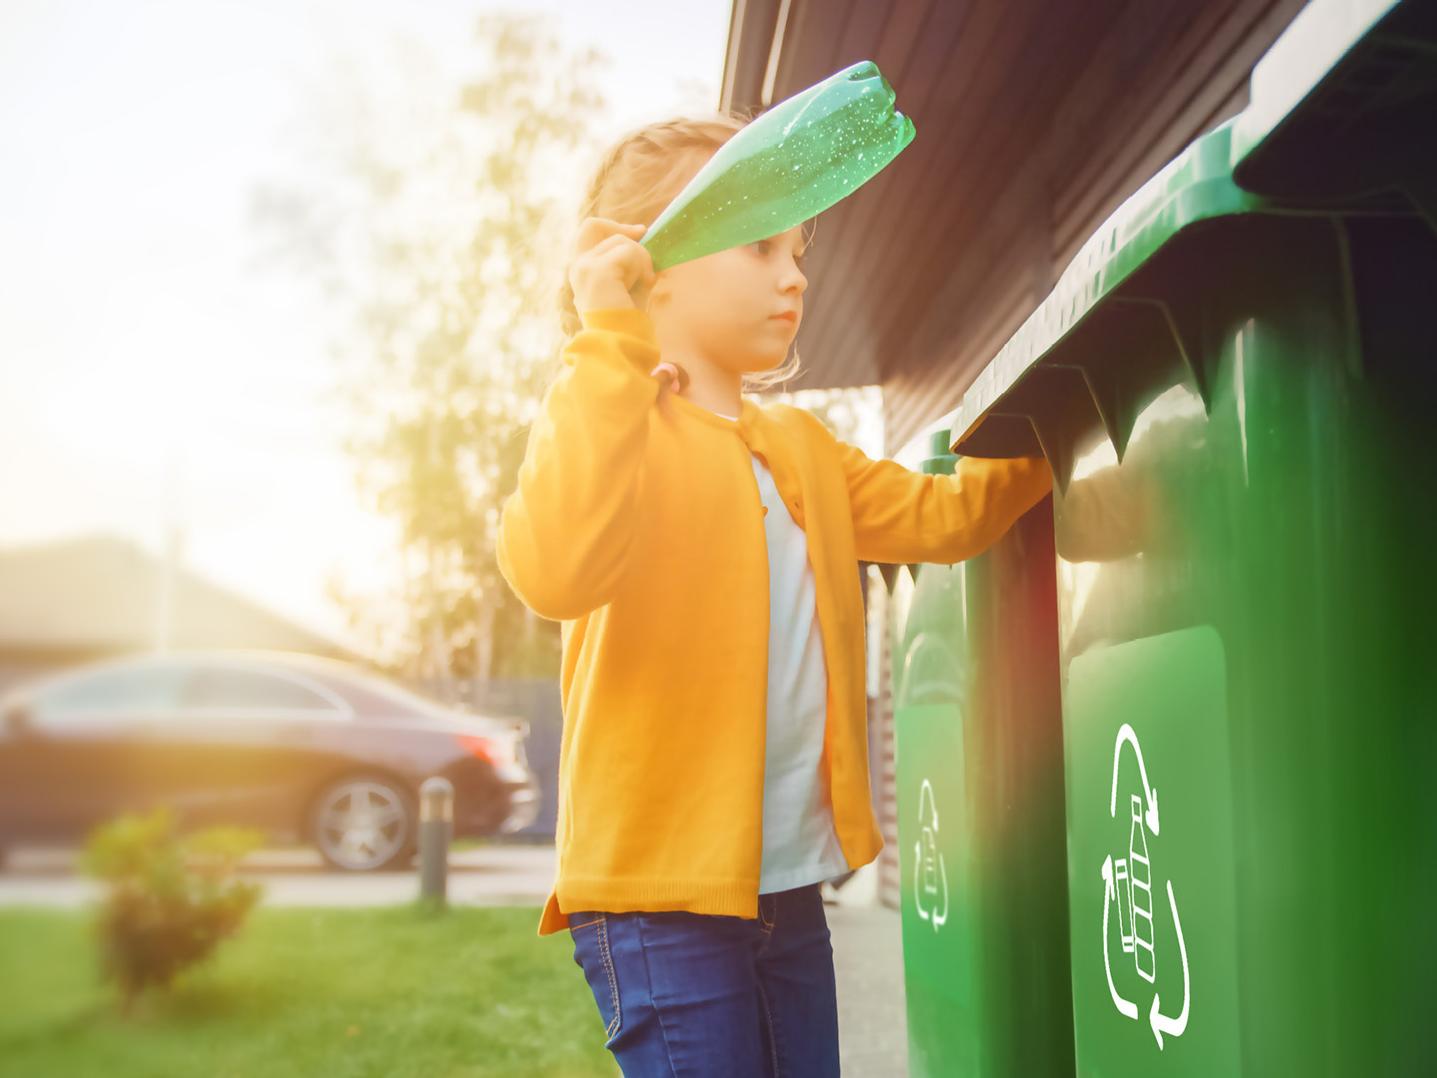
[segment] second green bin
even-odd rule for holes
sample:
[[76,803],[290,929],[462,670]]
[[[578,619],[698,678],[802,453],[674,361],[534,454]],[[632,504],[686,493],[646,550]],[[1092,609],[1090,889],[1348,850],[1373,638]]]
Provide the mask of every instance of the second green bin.
[[[909,1073],[917,1078],[1059,1078],[1073,1073],[1061,743],[1051,502],[1046,498],[984,555],[955,565],[922,565],[900,569],[894,592],[894,694],[903,932],[908,1018]],[[946,453],[949,432],[942,429],[924,471],[952,473],[956,459]]]

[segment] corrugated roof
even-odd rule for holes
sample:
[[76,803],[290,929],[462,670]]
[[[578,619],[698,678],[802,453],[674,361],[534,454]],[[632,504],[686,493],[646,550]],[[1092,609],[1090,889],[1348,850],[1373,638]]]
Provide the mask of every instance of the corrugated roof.
[[1243,107],[1250,67],[1301,7],[1301,0],[1217,0],[1187,4],[1153,4],[1140,0],[904,0],[886,5],[843,0],[735,0],[720,105],[744,109],[761,108],[766,73],[773,70],[772,104],[861,59],[873,59],[897,91],[897,107],[916,122],[917,138],[881,175],[819,217],[812,253],[807,315],[796,341],[808,372],[788,389],[883,384],[889,445],[900,444],[927,419],[955,405],[967,385],[1050,290],[1058,274],[1107,214],[1187,143]]

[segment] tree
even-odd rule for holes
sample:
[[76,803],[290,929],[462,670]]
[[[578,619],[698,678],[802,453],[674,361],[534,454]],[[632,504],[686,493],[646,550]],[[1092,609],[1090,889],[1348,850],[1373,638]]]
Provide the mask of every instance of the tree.
[[371,71],[349,72],[332,102],[320,102],[313,147],[325,162],[326,178],[318,183],[271,182],[255,190],[251,211],[257,226],[274,240],[273,254],[301,266],[342,313],[338,398],[354,421],[345,446],[359,464],[359,487],[376,510],[399,522],[403,593],[384,598],[352,594],[338,578],[327,585],[394,673],[449,683],[451,678],[550,674],[557,667],[558,625],[530,615],[499,575],[494,550],[502,499],[515,487],[528,433],[560,341],[555,306],[566,205],[544,186],[546,178],[572,175],[572,162],[589,148],[589,132],[606,105],[592,78],[604,58],[593,50],[567,57],[542,17],[497,13],[477,20],[473,77],[461,85],[446,83],[434,58],[407,44],[400,58],[400,91],[386,95]]
[[881,390],[876,386],[824,389],[803,389],[769,394],[765,399],[801,407],[817,416],[840,440],[857,445],[873,456],[882,455],[881,434],[874,422],[881,416]]

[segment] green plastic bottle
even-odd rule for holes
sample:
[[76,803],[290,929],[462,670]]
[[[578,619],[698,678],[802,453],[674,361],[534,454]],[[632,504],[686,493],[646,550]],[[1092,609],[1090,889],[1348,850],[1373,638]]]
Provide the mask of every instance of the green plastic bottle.
[[872,61],[860,61],[787,99],[757,117],[720,148],[661,213],[640,240],[651,255],[656,272],[690,260],[782,233],[837,203],[886,167],[915,136],[913,121],[894,109],[895,92]]

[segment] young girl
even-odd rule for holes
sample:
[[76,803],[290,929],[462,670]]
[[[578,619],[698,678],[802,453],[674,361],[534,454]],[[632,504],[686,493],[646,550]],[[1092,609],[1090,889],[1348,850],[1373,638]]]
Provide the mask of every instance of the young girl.
[[562,623],[562,733],[556,833],[558,872],[538,925],[541,937],[567,928],[599,1010],[608,1046],[627,1075],[831,1076],[840,1073],[833,954],[818,884],[874,861],[883,843],[870,803],[860,561],[952,563],[981,553],[1052,488],[1042,459],[962,460],[953,476],[918,474],[837,440],[817,417],[795,406],[757,404],[742,393],[792,376],[797,359],[785,361],[804,312],[803,228],[675,266],[657,275],[638,238],[712,153],[748,121],[734,112],[644,126],[610,149],[589,185],[563,299],[564,361],[532,426],[516,489],[503,507],[497,556],[502,575],[531,610]]

